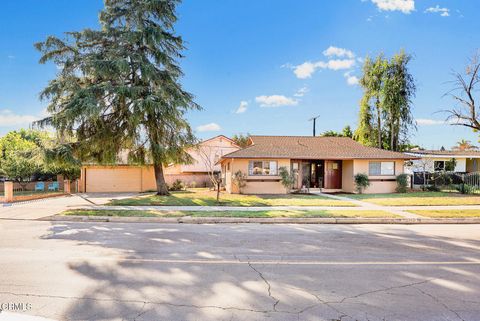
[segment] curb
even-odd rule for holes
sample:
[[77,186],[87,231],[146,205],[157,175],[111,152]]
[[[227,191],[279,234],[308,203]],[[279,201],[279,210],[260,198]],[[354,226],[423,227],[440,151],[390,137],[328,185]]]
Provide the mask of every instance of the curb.
[[241,224],[245,223],[266,224],[480,224],[480,218],[446,218],[442,219],[432,218],[245,218],[223,217],[191,217],[187,216],[183,217],[161,217],[125,217],[103,216],[69,216],[55,215],[53,216],[45,217],[37,220],[44,221],[90,222],[136,223],[158,223],[181,224]]

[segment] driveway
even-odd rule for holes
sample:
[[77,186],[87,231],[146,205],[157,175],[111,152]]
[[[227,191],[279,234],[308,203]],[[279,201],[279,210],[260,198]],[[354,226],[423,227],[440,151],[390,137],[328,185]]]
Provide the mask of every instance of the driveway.
[[480,229],[478,225],[257,225],[189,225],[86,223],[2,220],[0,227],[0,302],[22,302],[32,304],[26,312],[9,311],[18,316],[34,315],[53,320],[347,320],[477,320],[480,313]]
[[68,196],[41,199],[32,201],[9,204],[0,204],[0,219],[37,219],[57,214],[67,209],[74,208],[97,205],[103,205],[114,199],[119,199],[131,197],[139,194],[137,193],[87,193],[85,194],[75,194]]

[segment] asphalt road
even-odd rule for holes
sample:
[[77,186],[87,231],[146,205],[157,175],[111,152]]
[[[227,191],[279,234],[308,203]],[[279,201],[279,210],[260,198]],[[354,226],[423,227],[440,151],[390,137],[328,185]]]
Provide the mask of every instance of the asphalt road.
[[[0,220],[0,306],[10,311],[0,313],[0,320],[36,320],[31,316],[40,316],[39,320],[253,320],[480,320],[480,225],[208,225],[92,223],[74,223]],[[18,311],[19,303],[23,303],[26,311]]]

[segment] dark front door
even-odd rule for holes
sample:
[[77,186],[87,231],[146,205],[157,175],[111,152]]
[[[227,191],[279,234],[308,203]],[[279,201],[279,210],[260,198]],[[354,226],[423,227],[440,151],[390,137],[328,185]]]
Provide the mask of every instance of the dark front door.
[[326,161],[325,162],[325,182],[324,187],[327,189],[341,189],[342,187],[342,161],[334,161],[328,160]]
[[310,181],[310,187],[313,188],[323,188],[324,182],[324,161],[314,161],[310,163],[311,170]]

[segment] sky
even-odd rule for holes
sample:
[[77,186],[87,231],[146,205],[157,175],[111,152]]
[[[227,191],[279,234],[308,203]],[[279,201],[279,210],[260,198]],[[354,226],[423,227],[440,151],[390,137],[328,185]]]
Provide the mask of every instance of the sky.
[[[464,0],[292,0],[184,0],[178,7],[178,22],[175,30],[186,42],[187,49],[180,64],[185,74],[181,81],[185,89],[193,94],[203,110],[189,113],[188,118],[198,137],[204,139],[220,134],[230,136],[237,133],[247,133],[261,135],[312,135],[311,117],[319,115],[317,122],[317,133],[329,130],[341,130],[346,124],[356,128],[360,100],[362,91],[358,84],[364,58],[382,53],[389,57],[403,49],[413,57],[409,67],[417,86],[416,96],[413,101],[412,112],[418,123],[418,130],[411,135],[410,141],[425,148],[451,147],[462,138],[478,143],[478,134],[467,128],[451,125],[445,122],[447,114],[441,111],[456,106],[454,101],[445,95],[452,87],[452,71],[464,71],[470,57],[480,48],[479,19],[480,2]],[[38,63],[40,56],[33,45],[50,35],[61,36],[63,32],[98,27],[98,13],[103,7],[103,0],[3,0],[0,18],[0,134],[23,127],[29,127],[29,123],[44,116],[48,102],[39,100],[39,93],[56,74],[57,68],[52,64],[42,65]]]

